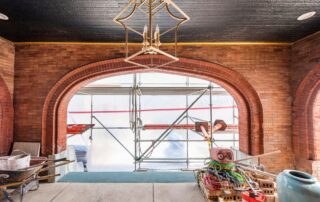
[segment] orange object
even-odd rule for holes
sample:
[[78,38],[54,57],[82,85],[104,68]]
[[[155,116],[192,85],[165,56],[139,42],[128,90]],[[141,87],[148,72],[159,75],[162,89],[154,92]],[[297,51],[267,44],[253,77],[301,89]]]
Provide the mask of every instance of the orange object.
[[209,123],[207,122],[196,122],[195,125],[195,129],[197,132],[201,132],[205,131],[208,132],[209,130]]
[[68,124],[67,127],[67,134],[80,134],[93,127],[94,127],[95,124]]
[[245,191],[247,192],[242,192],[242,201],[245,202],[265,202],[266,198],[264,194],[260,192],[257,192],[257,196],[252,196],[250,195],[254,192],[249,192]]
[[213,126],[212,132],[220,131],[224,131],[227,127],[227,124],[222,120],[216,120],[214,123],[214,128]]
[[211,156],[211,159],[220,163],[230,163],[234,161],[234,155],[232,150],[227,148],[215,147],[213,149],[212,147],[210,152]]

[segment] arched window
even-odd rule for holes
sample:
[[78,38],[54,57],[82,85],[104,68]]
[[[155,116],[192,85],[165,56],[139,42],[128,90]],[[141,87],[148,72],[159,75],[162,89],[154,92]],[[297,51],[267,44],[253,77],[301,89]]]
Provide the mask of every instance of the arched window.
[[320,125],[319,127],[320,119],[320,66],[318,65],[310,71],[300,84],[296,92],[294,104],[293,131],[294,135],[293,139],[293,143],[295,154],[297,166],[300,168],[308,160],[320,160],[320,150],[319,146],[320,142]]
[[[89,84],[81,88],[72,98],[68,107],[68,137],[67,141],[69,146],[75,148],[79,161],[87,165],[88,171],[123,170],[162,169],[187,169],[202,168],[204,162],[209,155],[209,148],[202,132],[196,130],[196,124],[208,124],[209,128],[218,120],[222,120],[227,124],[227,128],[213,133],[212,140],[213,147],[223,147],[239,149],[238,112],[236,103],[232,96],[222,87],[212,82],[192,77],[172,74],[150,72],[146,73],[129,74],[102,79]],[[81,130],[84,123],[86,127]],[[79,127],[80,131],[74,131]]]
[[[189,59],[183,58],[176,62],[158,69],[147,69],[134,66],[125,62],[120,58],[89,64],[78,68],[68,73],[59,80],[51,89],[46,98],[43,109],[42,120],[42,154],[51,154],[58,153],[66,149],[67,110],[68,104],[73,96],[77,91],[91,82],[105,77],[109,77],[133,73],[140,73],[153,72],[175,74],[203,79],[219,85],[228,91],[232,96],[237,104],[239,116],[239,138],[241,143],[238,148],[245,153],[256,155],[263,152],[263,132],[262,125],[263,119],[261,102],[256,92],[251,85],[247,82],[245,78],[238,73],[226,67],[217,64]],[[156,61],[161,61],[163,58],[157,55],[155,56],[142,56],[139,58],[140,62],[148,63],[151,57]]]

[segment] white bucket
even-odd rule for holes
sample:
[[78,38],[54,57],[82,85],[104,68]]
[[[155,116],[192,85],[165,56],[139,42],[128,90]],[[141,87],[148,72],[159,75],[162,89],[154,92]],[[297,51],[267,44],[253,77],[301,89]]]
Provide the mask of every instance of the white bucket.
[[22,169],[30,166],[30,162],[31,156],[28,154],[19,154],[21,155],[10,156],[6,156],[0,157],[0,170],[13,170]]

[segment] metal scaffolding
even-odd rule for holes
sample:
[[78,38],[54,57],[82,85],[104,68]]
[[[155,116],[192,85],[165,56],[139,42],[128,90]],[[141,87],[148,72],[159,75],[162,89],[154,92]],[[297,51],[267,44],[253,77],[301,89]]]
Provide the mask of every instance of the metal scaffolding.
[[[127,92],[122,89],[122,93],[129,92],[129,127],[122,126],[118,127],[106,127],[100,119],[95,116],[93,96],[97,94],[101,95],[101,89],[93,88],[92,92],[88,87],[84,88],[79,91],[82,94],[90,95],[90,123],[93,124],[95,120],[101,127],[97,126],[90,129],[90,140],[93,140],[94,130],[105,130],[113,139],[117,141],[122,148],[132,157],[134,164],[134,170],[137,171],[142,169],[141,164],[146,163],[182,163],[186,164],[186,169],[190,169],[190,163],[197,162],[205,160],[205,158],[191,158],[189,154],[189,144],[192,142],[202,142],[206,141],[205,139],[201,140],[190,139],[190,131],[196,132],[191,128],[186,128],[186,139],[166,139],[179,123],[180,125],[184,120],[188,126],[190,122],[194,124],[197,121],[205,121],[209,123],[211,130],[213,127],[213,115],[212,111],[213,107],[212,95],[220,95],[224,93],[215,87],[210,82],[206,88],[192,87],[190,86],[190,82],[188,76],[186,82],[186,86],[177,88],[167,87],[170,89],[165,89],[165,87],[155,87],[153,91],[151,87],[142,87],[141,82],[140,75],[133,74],[133,84],[131,88],[126,87]],[[141,107],[141,97],[144,93],[154,95],[158,92],[155,92],[156,89],[161,89],[162,95],[166,92],[175,96],[174,92],[180,92],[177,94],[182,95],[181,90],[184,89],[185,94],[185,108],[175,120],[165,128],[158,138],[152,140],[142,139],[141,136],[141,131],[144,129],[141,117],[142,110]],[[186,158],[151,158],[152,152],[163,142],[186,142]],[[189,110],[205,95],[209,95],[209,109],[210,111],[208,120],[203,120],[190,116]],[[131,129],[134,136],[134,151],[132,152],[118,139],[116,135],[112,133],[111,129],[116,129],[120,130],[125,129]],[[226,142],[229,141],[233,142],[233,146],[235,146],[237,129],[225,133],[233,134],[233,140],[215,140],[211,134],[211,147],[214,143],[217,147],[217,143],[222,141]],[[233,101],[233,124],[236,124],[236,105]],[[141,143],[151,143],[147,149],[142,150]],[[191,103],[190,101],[190,95],[197,96]],[[110,91],[107,91],[108,87],[104,87],[103,91],[107,90],[106,94],[110,95]],[[116,91],[114,87],[110,87],[111,92]],[[204,137],[199,132],[198,134]]]

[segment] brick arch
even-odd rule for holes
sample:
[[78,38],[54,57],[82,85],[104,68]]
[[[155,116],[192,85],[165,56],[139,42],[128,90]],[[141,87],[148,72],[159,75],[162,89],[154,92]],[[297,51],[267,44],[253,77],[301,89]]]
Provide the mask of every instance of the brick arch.
[[[262,106],[258,95],[252,86],[246,80],[242,75],[224,66],[212,63],[190,59],[182,58],[177,62],[171,64],[157,69],[147,69],[135,66],[124,62],[123,58],[103,61],[90,64],[80,67],[66,74],[63,78],[58,81],[50,91],[47,96],[44,104],[42,118],[42,154],[49,154],[57,153],[66,149],[66,134],[67,106],[74,93],[83,86],[95,80],[108,76],[114,76],[122,74],[127,74],[137,72],[153,71],[192,76],[208,80],[220,85],[228,91],[234,98],[238,106],[239,114],[239,124],[240,150],[250,154],[259,154],[263,152],[263,121]],[[140,63],[149,64],[151,58],[154,63],[161,63],[165,59],[161,56],[142,56],[138,59]]]
[[320,160],[320,150],[319,146],[320,142],[320,81],[320,65],[317,65],[310,71],[299,85],[295,95],[294,107],[293,122],[293,141],[294,151],[297,159],[314,160]]
[[0,76],[0,156],[3,155],[7,155],[8,153],[13,140],[13,103],[11,95],[7,86],[2,78]]

